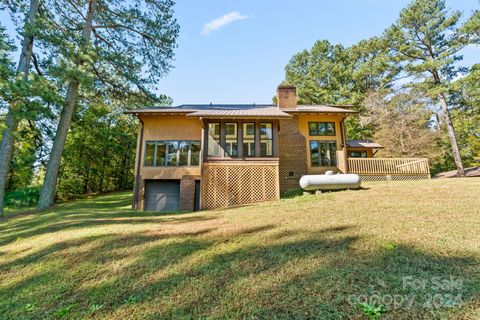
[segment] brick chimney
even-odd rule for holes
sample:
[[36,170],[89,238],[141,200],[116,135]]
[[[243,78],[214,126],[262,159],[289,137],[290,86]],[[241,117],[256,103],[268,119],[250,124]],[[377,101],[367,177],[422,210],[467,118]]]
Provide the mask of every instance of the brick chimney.
[[277,105],[279,109],[294,108],[296,108],[297,104],[296,87],[293,85],[279,85],[277,88]]

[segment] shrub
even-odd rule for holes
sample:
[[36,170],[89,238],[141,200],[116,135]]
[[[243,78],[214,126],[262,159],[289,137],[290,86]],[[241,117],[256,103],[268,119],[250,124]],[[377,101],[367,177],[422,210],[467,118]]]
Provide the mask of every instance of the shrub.
[[5,206],[14,208],[21,207],[27,207],[34,206],[37,204],[40,193],[40,187],[36,186],[37,187],[28,187],[21,189],[11,191],[6,193],[5,200]]

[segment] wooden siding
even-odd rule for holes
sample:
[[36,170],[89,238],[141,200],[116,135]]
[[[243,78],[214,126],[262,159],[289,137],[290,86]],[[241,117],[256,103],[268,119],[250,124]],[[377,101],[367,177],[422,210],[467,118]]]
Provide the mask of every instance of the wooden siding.
[[139,117],[144,123],[144,140],[196,140],[200,141],[202,128],[201,123],[198,119],[187,118],[183,115],[147,116],[143,115]]
[[[201,122],[197,119],[186,118],[185,115],[170,115],[154,116],[142,115],[138,117],[143,121],[144,128],[143,139],[143,144],[142,148],[137,148],[137,157],[140,157],[140,174],[143,179],[180,179],[185,175],[190,175],[197,176],[201,174],[201,166],[190,166],[168,167],[161,166],[153,167],[144,166],[145,146],[146,141],[171,140],[190,140],[201,141],[202,135],[202,129]],[[142,150],[139,155],[139,150]]]
[[363,180],[405,180],[430,179],[430,172],[428,159],[424,158],[348,158],[349,172],[359,174]]
[[[343,127],[341,124],[343,119],[343,115],[327,114],[298,114],[298,122],[299,130],[306,139],[307,163],[307,174],[321,174],[329,170],[344,172],[347,172],[346,151],[344,137],[342,133]],[[336,155],[337,159],[337,166],[325,167],[317,167],[311,165],[310,144],[311,140],[326,141],[336,141],[337,149]],[[331,122],[335,123],[335,136],[310,136],[309,131],[309,122]]]

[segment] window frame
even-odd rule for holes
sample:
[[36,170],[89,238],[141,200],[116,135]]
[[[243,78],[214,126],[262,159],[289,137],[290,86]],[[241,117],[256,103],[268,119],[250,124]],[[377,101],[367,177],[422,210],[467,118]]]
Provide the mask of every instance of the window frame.
[[[309,121],[308,124],[308,128],[309,136],[324,136],[329,137],[336,136],[336,126],[335,122],[329,121]],[[333,126],[333,134],[321,134],[318,126],[322,124],[326,124],[324,125],[332,124]],[[319,133],[317,134],[313,134],[310,126],[312,125],[310,124],[315,124],[316,126],[316,131]]]
[[[308,145],[310,156],[310,166],[313,167],[338,167],[338,159],[337,154],[338,150],[337,141],[333,140],[309,140],[309,145]],[[329,165],[322,165],[320,160],[319,160],[320,164],[314,164],[312,160],[312,154],[313,156],[312,149],[312,142],[316,142],[318,145],[318,158],[320,159],[320,144],[323,143],[327,144],[328,147],[331,143],[335,145],[335,161],[332,165],[332,160],[331,158],[329,159],[330,163]]]
[[[156,155],[157,149],[156,151],[157,145],[157,141],[153,140],[146,140],[145,142],[143,156],[143,166],[146,167],[154,167],[156,163]],[[147,157],[147,147],[149,143],[153,143],[154,148],[153,151],[153,160],[151,165],[147,165],[146,163]]]
[[[201,140],[190,140],[189,150],[188,157],[188,166],[195,167],[200,166],[202,161],[201,162],[202,156],[202,144]],[[198,146],[198,164],[192,164],[192,146],[193,144],[197,144]]]
[[[145,140],[145,149],[143,157],[143,167],[161,167],[166,168],[189,167],[199,167],[201,163],[201,140]],[[171,142],[176,142],[178,146],[176,153],[176,157],[177,161],[175,166],[169,165],[168,166],[169,143],[173,143]],[[188,157],[186,165],[180,165],[180,143],[185,141],[188,145],[187,157]],[[146,165],[146,154],[147,150],[146,148],[147,144],[154,142],[154,152],[153,165]],[[165,143],[165,159],[162,165],[157,165],[157,147],[159,143]],[[197,165],[191,165],[192,145],[194,143],[198,143],[199,147],[199,160]]]
[[[239,161],[237,160],[251,161],[255,159],[262,160],[278,159],[278,141],[279,121],[276,119],[267,119],[247,118],[241,119],[227,118],[225,119],[204,119],[203,122],[202,150],[206,150],[210,147],[209,126],[214,123],[220,123],[220,144],[221,150],[220,155],[208,155],[208,151],[203,152],[203,162],[228,161]],[[272,151],[272,155],[261,155],[261,143],[269,141],[266,139],[260,139],[260,124],[268,124],[271,128],[272,138],[271,136]],[[227,125],[234,123],[237,125],[237,156],[230,156],[226,151],[228,145],[227,140],[230,139],[233,143],[233,137],[227,138]],[[250,146],[250,156],[248,152]]]
[[[347,152],[347,157],[352,158],[368,158],[368,154],[367,150],[352,150]],[[352,156],[350,155],[353,153],[357,153],[366,155],[364,156],[366,157],[358,156],[360,157]]]
[[[222,156],[222,148],[224,152],[224,148],[222,145],[222,122],[220,121],[211,121],[213,122],[208,122],[207,127],[207,146],[206,151],[207,157],[212,158],[221,158]],[[212,124],[218,124],[219,128],[218,140],[217,145],[218,143],[219,150],[218,154],[210,155],[209,153],[210,143],[210,125]],[[214,138],[212,137],[212,139],[216,139]]]
[[[223,141],[223,157],[226,158],[239,158],[240,156],[239,151],[239,127],[240,123],[235,121],[231,121],[227,122],[223,122],[223,124],[224,130],[222,131],[222,124],[221,123],[220,130],[220,141]],[[227,125],[229,125],[230,124],[234,124],[236,129],[235,135],[236,143],[236,156],[229,155],[227,152]],[[224,135],[222,139],[222,133],[224,131]]]
[[[246,122],[242,122],[242,134],[241,139],[242,149],[242,153],[240,156],[243,158],[257,158],[257,149],[257,122],[253,121],[244,121]],[[247,124],[253,124],[253,155],[248,155],[245,153],[244,142],[244,138],[246,133],[245,126],[245,125],[249,125]]]
[[[273,157],[275,152],[274,147],[274,126],[273,122],[260,122],[258,123],[259,131],[259,135],[258,137],[259,143],[260,155],[259,153],[260,158],[269,158]],[[271,126],[271,139],[264,139],[262,140],[262,136],[261,129],[262,124],[270,124]],[[271,141],[272,149],[271,155],[262,155],[261,148],[262,141],[266,141]]]

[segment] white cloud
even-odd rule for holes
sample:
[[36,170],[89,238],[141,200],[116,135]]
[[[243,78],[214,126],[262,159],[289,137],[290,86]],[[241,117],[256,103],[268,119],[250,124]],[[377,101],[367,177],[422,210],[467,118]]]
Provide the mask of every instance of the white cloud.
[[205,36],[209,34],[213,31],[217,30],[235,21],[247,19],[251,17],[247,15],[243,15],[238,12],[230,12],[218,18],[212,20],[205,24],[201,34]]

